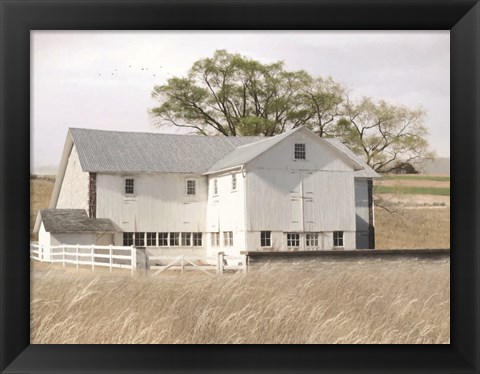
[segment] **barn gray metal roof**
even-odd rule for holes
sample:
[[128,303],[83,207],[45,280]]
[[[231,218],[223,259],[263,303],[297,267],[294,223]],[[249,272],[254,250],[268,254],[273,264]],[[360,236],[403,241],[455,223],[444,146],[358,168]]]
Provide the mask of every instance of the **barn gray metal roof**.
[[214,136],[184,135],[148,133],[110,131],[74,128],[69,128],[77,151],[83,171],[93,172],[130,173],[138,173],[142,172],[149,173],[161,172],[184,173],[203,173],[214,163],[228,154],[236,147],[264,139],[264,137],[236,137]]
[[78,233],[83,232],[112,232],[121,231],[110,219],[102,218],[90,218],[84,209],[43,209],[38,212],[47,232],[59,233],[74,232]]
[[[301,129],[300,128],[272,137],[238,137],[187,135],[152,133],[109,131],[77,128],[69,128],[70,132],[78,154],[83,171],[90,172],[121,173],[201,173],[217,171],[244,164],[280,142],[292,133]],[[355,177],[364,178],[375,178],[380,176],[347,147],[336,139],[324,139],[358,165],[364,169],[355,171]]]
[[275,145],[279,143],[293,132],[299,130],[300,128],[275,136],[262,139],[256,142],[237,147],[224,157],[220,159],[207,170],[207,172],[214,172],[245,164]]

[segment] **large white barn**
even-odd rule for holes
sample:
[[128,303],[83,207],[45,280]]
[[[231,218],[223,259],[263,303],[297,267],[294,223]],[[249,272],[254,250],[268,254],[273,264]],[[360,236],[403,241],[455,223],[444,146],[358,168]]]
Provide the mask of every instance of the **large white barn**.
[[[338,140],[321,138],[303,126],[275,137],[237,137],[181,135],[109,131],[74,128],[69,129],[49,208],[39,212],[34,230],[39,233],[39,243],[47,247],[62,241],[66,244],[96,244],[133,245],[168,254],[187,254],[206,255],[222,251],[228,254],[237,254],[241,251],[327,250],[338,249],[374,248],[374,211],[372,195],[372,179],[379,176]],[[55,225],[55,233],[49,232],[50,218],[63,220]],[[88,224],[76,225],[81,219],[87,220]]]

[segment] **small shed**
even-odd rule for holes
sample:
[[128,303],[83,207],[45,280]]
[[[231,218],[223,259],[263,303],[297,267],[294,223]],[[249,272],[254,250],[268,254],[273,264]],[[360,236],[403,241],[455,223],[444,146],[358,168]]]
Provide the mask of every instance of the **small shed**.
[[114,236],[115,232],[122,231],[110,219],[102,218],[93,218],[89,217],[84,209],[43,209],[38,212],[34,229],[34,233],[38,233],[39,244],[43,249],[46,261],[50,259],[50,247],[60,245],[109,245],[114,243]]

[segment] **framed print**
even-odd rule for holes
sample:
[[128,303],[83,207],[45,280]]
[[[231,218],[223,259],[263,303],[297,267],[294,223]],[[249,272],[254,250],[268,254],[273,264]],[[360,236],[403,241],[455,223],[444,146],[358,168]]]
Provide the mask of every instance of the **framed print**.
[[[71,372],[199,372],[253,372],[371,372],[478,373],[480,369],[479,326],[479,201],[480,3],[471,0],[393,1],[211,1],[46,1],[1,1],[1,180],[0,197],[1,320],[0,369],[2,373]],[[448,187],[451,191],[450,314],[450,339],[437,339],[441,344],[188,344],[194,342],[180,339],[170,344],[142,344],[158,340],[131,339],[135,344],[49,344],[31,338],[35,308],[30,306],[31,278],[48,279],[52,273],[31,273],[29,245],[30,195],[30,166],[33,155],[32,138],[39,135],[30,123],[36,118],[32,105],[50,105],[59,117],[68,118],[68,105],[46,91],[31,97],[38,85],[34,69],[38,67],[32,57],[36,45],[50,41],[33,36],[67,32],[144,32],[153,30],[171,34],[170,50],[181,50],[182,37],[195,38],[196,43],[201,44],[206,30],[211,44],[224,33],[300,32],[329,31],[423,31],[442,30],[450,33],[450,112],[450,121],[451,183],[448,177]],[[241,195],[247,170],[243,166],[266,151],[241,152],[256,142],[272,142],[271,147],[281,144],[273,139],[284,131],[268,133],[270,122],[243,116],[239,126],[267,129],[261,135],[274,137],[265,141],[246,130],[215,128],[225,135],[243,135],[238,144],[207,145],[196,139],[182,149],[184,164],[174,158],[181,141],[170,149],[164,139],[131,135],[98,134],[96,130],[70,128],[65,145],[62,180],[69,177],[69,154],[74,147],[84,174],[80,187],[71,188],[70,195],[87,195],[84,212],[44,210],[36,216],[35,226],[38,233],[42,230],[64,240],[60,263],[64,264],[90,256],[89,265],[111,272],[114,267],[148,268],[149,251],[158,246],[162,255],[182,249],[191,256],[205,246],[225,248],[225,252],[217,251],[210,270],[222,274],[232,268],[245,273],[256,258],[269,256],[275,246],[286,246],[287,257],[321,248],[325,256],[354,256],[355,243],[364,240],[366,248],[374,249],[373,210],[366,209],[364,239],[340,228],[314,229],[316,217],[311,207],[318,193],[309,183],[307,166],[276,183],[288,185],[290,230],[277,236],[268,226],[257,231],[253,239],[238,237],[234,228],[223,227],[216,208],[210,208],[209,230],[147,227],[139,230],[140,220],[129,210],[139,200],[146,182],[135,174],[141,172],[179,173],[177,192],[183,209],[178,218],[185,227],[195,226],[195,205],[203,192],[216,204],[225,190],[232,199]],[[292,74],[281,63],[268,65],[241,55],[232,55],[219,48],[211,59],[198,60],[190,79],[168,78],[170,83],[155,87],[153,97],[170,91],[208,95],[209,82],[200,90],[192,82],[203,73],[213,71],[211,60],[235,60],[238,66],[260,67],[296,84],[311,85],[307,72]],[[297,135],[284,143],[289,145],[273,159],[285,156],[284,164],[306,165],[315,153],[309,117],[300,110],[290,117],[306,126],[291,129]],[[183,108],[173,99],[166,105],[156,107],[150,112],[177,125],[172,114],[188,113],[179,127],[191,127],[197,114],[209,125],[217,125],[215,117],[194,107]],[[109,188],[118,188],[123,220],[115,223],[106,218],[99,202],[105,194],[102,172],[113,175]],[[333,140],[319,144],[337,157],[337,167],[345,176],[366,168]],[[99,65],[91,78],[99,89],[115,89],[119,83],[105,80],[120,73],[115,66]],[[158,273],[172,266],[199,268],[199,264],[183,255],[173,261],[155,263]],[[65,74],[62,64],[76,63],[57,49],[44,49],[59,70],[55,74]],[[237,263],[228,260],[240,239],[260,249],[243,255]],[[149,75],[151,81],[162,73],[160,63],[156,67],[131,64],[124,69],[138,69],[136,77]],[[136,169],[130,162],[142,146],[157,157]],[[353,106],[344,105],[350,122],[337,121],[337,134],[351,130],[356,116]],[[212,309],[211,330],[230,321]],[[110,158],[89,158],[95,147],[110,155],[116,153],[115,169]],[[376,114],[381,106],[364,99],[361,109]],[[337,201],[329,215],[340,214],[349,195]],[[286,40],[273,37],[262,45],[273,50]],[[152,297],[142,302],[133,294],[137,309],[159,301]],[[279,334],[294,334],[285,319],[278,326]],[[85,55],[95,53],[89,38],[82,40]],[[261,112],[267,110],[252,96],[251,110]],[[251,204],[257,208],[274,192],[274,188]],[[443,89],[431,71],[431,92]],[[365,190],[371,196],[374,183],[364,174]],[[439,177],[431,187],[440,193],[446,182]],[[62,200],[60,180],[53,188],[56,201]],[[191,315],[195,315],[198,301],[191,295]],[[346,67],[361,63],[352,58],[341,62]],[[394,164],[396,169],[415,167],[414,163]],[[145,53],[135,39],[123,40]],[[81,232],[67,225],[70,220],[85,229]],[[223,155],[210,159],[215,145]],[[282,48],[294,50],[296,42],[291,40]],[[414,153],[422,147],[421,141],[410,145]],[[365,207],[373,206],[373,198],[365,197]],[[417,338],[419,342],[436,343],[435,339]],[[250,343],[241,339],[225,340],[229,343]],[[363,188],[351,178],[350,188]],[[195,125],[195,131],[209,133],[204,127]],[[145,278],[145,287],[159,287]],[[272,280],[272,291],[283,284]],[[123,153],[114,148],[120,143],[125,148]],[[423,279],[431,273],[425,264]],[[300,295],[288,295],[292,304]],[[430,332],[425,328],[417,334],[427,336]],[[445,256],[445,251],[436,251],[433,256]],[[240,311],[247,306],[240,303],[234,307]],[[415,56],[399,56],[407,62]],[[129,256],[115,253],[127,249]],[[40,254],[42,260],[54,253]],[[233,111],[241,107],[230,102]],[[184,169],[185,163],[198,169]],[[236,323],[248,326],[240,317]],[[444,206],[435,199],[436,209]],[[438,309],[446,309],[440,299]],[[106,259],[95,264],[95,257]],[[272,308],[272,319],[279,310]],[[418,188],[414,182],[406,188]],[[221,40],[228,47],[229,39]]]

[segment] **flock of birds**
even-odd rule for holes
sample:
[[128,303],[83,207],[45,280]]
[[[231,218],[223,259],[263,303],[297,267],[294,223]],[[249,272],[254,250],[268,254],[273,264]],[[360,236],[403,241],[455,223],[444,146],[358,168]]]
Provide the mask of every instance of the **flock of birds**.
[[[145,72],[149,71],[149,68],[147,67],[141,67],[139,71],[145,71]],[[118,69],[114,69],[113,73],[112,71],[111,74],[112,76],[117,74],[118,73]],[[131,65],[129,65],[128,67],[129,69],[133,69],[135,70],[140,68],[133,67],[132,65]],[[152,73],[152,76],[155,77],[157,76],[156,73]],[[98,76],[102,76],[102,73],[98,73]],[[162,66],[159,66],[159,68],[162,68]],[[169,75],[170,75],[170,73],[166,73]],[[107,73],[106,75],[108,75]]]

